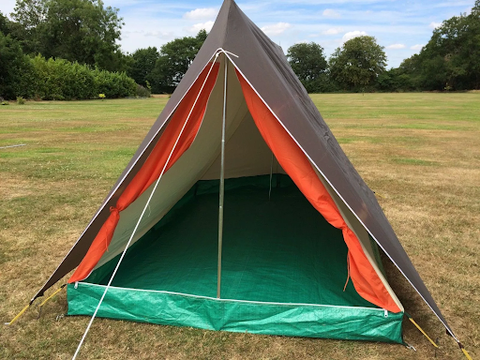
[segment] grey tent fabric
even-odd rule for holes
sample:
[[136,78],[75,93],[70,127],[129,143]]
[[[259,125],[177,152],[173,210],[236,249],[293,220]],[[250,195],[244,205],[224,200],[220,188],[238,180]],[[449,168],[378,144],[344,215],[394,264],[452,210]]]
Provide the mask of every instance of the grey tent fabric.
[[312,163],[387,255],[398,268],[444,325],[450,334],[455,337],[439,309],[407,255],[380,207],[374,195],[351,164],[302,85],[293,72],[281,48],[272,42],[238,7],[233,0],[225,0],[214,25],[203,46],[183,79],[123,173],[85,230],[59,266],[31,301],[33,301],[80,263],[99,230],[109,214],[109,207],[113,205],[142,166],[159,138],[165,126],[189,89],[218,50],[225,51],[236,68],[247,80],[300,147]]

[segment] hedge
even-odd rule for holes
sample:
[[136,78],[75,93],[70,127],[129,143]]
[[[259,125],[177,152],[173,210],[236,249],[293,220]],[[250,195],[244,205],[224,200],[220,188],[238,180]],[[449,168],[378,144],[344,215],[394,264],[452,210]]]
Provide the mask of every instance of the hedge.
[[108,98],[118,98],[131,96],[135,96],[136,92],[136,83],[124,73],[112,72],[96,69],[91,69],[89,66],[80,64],[76,62],[72,63],[63,59],[46,59],[39,55],[31,59],[33,67],[33,79],[29,93],[35,98],[49,100],[60,100],[85,99],[98,98],[98,94],[104,94]]

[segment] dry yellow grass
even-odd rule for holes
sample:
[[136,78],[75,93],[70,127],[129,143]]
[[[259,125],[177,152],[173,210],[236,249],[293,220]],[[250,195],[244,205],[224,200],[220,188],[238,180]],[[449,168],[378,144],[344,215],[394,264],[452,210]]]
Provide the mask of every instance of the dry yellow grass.
[[[402,243],[452,328],[464,343],[474,359],[480,357],[480,116],[480,99],[478,94],[388,94],[314,95],[313,98],[341,145],[369,186],[380,195],[379,200]],[[160,97],[153,99],[57,103],[47,102],[5,106],[0,109],[0,147],[22,143],[27,146],[0,150],[0,320],[9,321],[30,299],[59,263],[88,222],[168,99]],[[95,322],[80,355],[82,359],[344,359],[462,359],[463,355],[436,318],[392,265],[387,263],[387,270],[406,309],[441,346],[436,351],[410,323],[405,322],[404,339],[416,348],[416,352],[399,345],[377,343],[279,337],[217,332],[99,319]],[[66,299],[63,291],[45,306],[39,319],[37,308],[30,309],[14,326],[0,326],[0,359],[70,359],[89,320],[83,317],[55,318],[65,312]]]

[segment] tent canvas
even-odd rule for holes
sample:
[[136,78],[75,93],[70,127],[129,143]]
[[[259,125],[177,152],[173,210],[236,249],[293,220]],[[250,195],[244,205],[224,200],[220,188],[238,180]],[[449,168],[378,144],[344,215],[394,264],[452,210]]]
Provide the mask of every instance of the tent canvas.
[[380,247],[420,295],[451,334],[455,337],[401,245],[373,194],[352,166],[288,64],[282,50],[263,34],[231,0],[226,0],[209,35],[190,68],[129,164],[85,230],[57,269],[33,298],[32,302],[69,272],[77,268],[68,282],[68,313],[72,315],[92,315],[103,293],[105,295],[98,316],[211,329],[269,334],[402,342],[401,327],[404,309],[385,277],[378,254]]

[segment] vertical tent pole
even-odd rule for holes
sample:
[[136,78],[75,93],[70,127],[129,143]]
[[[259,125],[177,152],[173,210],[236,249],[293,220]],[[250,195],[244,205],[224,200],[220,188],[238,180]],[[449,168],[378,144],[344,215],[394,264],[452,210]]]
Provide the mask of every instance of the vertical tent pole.
[[269,194],[269,202],[271,198],[272,187],[273,173],[274,156],[273,152],[272,151],[271,166],[270,173]]
[[227,69],[228,65],[226,56],[224,56],[224,96],[223,103],[222,126],[221,153],[221,167],[220,178],[219,201],[219,208],[218,241],[218,259],[217,282],[217,298],[221,298],[221,276],[222,254],[223,232],[223,219],[224,197],[224,174],[225,152],[225,142],[226,120],[226,106],[227,84]]

